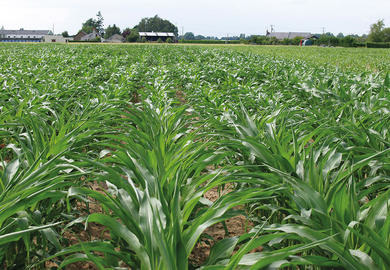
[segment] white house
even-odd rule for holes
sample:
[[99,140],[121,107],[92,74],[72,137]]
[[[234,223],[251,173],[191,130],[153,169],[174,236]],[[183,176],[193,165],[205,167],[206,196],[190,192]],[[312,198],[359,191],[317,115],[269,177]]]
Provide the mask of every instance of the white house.
[[73,38],[71,37],[64,37],[61,35],[45,35],[43,38],[43,42],[48,43],[66,43],[71,40],[73,40]]
[[0,32],[0,42],[40,42],[42,41],[44,36],[47,35],[52,35],[52,32],[49,30],[25,30],[22,28],[19,30],[9,30],[1,29]]

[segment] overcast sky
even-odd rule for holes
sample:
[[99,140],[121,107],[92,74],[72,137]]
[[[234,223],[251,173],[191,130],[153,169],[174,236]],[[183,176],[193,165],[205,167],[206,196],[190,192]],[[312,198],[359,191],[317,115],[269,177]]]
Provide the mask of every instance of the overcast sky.
[[190,1],[182,0],[146,0],[136,1],[112,0],[0,0],[0,27],[3,26],[7,29],[52,29],[54,24],[55,34],[66,30],[71,34],[75,34],[81,27],[81,23],[92,17],[100,10],[104,18],[105,26],[116,23],[121,29],[128,27],[133,27],[144,17],[151,17],[157,14],[178,26],[180,35],[183,27],[185,32],[192,32],[196,34],[220,36],[246,34],[263,34],[273,24],[275,31],[291,31],[321,33],[324,26],[326,32],[350,34],[364,34],[369,32],[369,25],[380,19],[384,19],[386,24],[390,27],[390,0],[273,0],[269,1],[261,0],[194,0]]

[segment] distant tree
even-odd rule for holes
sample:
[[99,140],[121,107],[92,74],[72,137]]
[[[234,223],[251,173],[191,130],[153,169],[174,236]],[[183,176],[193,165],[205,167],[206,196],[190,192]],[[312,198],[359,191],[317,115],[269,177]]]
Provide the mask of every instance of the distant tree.
[[97,24],[96,30],[97,29],[98,32],[102,35],[104,32],[104,20],[102,15],[100,11],[99,10],[96,16],[97,18],[96,22]]
[[86,33],[92,33],[93,29],[96,29],[96,25],[97,27],[95,20],[92,18],[89,19],[82,24],[82,27],[81,31],[84,31]]
[[342,38],[340,38],[339,42],[339,46],[340,45],[344,47],[354,47],[356,42],[356,38],[351,35],[347,35],[349,36],[346,36]]
[[162,39],[160,38],[158,38],[157,43],[163,43]]
[[319,39],[318,40],[317,39],[315,43],[319,45],[337,46],[339,45],[339,38],[335,37],[332,33],[328,33],[320,35]]
[[265,42],[267,38],[264,36],[252,35],[249,40],[250,43],[254,44],[258,44],[262,45],[266,43]]
[[167,38],[166,41],[166,43],[173,43],[173,40],[171,38]]
[[282,40],[282,44],[285,45],[291,45],[293,41],[290,39],[286,38]]
[[195,37],[193,33],[191,32],[186,32],[183,37],[185,40],[195,40]]
[[385,25],[383,19],[380,19],[375,23],[370,26],[370,31],[368,36],[368,40],[374,42],[380,42],[384,41],[384,36],[382,31],[383,31]]
[[298,46],[303,38],[304,37],[301,37],[297,36],[299,37],[294,37],[291,42],[292,45],[294,45]]
[[68,31],[64,31],[63,33],[62,31],[62,36],[65,37],[69,37],[69,35]]
[[390,28],[385,28],[382,30],[383,40],[385,42],[390,42]]
[[238,36],[225,36],[227,37],[223,37],[220,39],[225,40],[238,40],[241,38]]
[[205,36],[201,35],[197,35],[193,38],[196,40],[204,40],[207,38]]
[[277,42],[277,40],[274,36],[272,41],[271,42],[271,38],[264,36],[256,35],[252,35],[250,39],[249,40],[250,43],[254,44],[265,45],[269,45],[273,42]]
[[337,38],[344,38],[344,34],[340,32],[340,33],[337,34]]
[[129,42],[136,42],[138,41],[140,36],[139,35],[138,31],[135,29],[131,29],[129,34],[126,37],[126,41]]
[[118,27],[114,24],[112,25],[114,26],[109,25],[105,30],[104,38],[107,39],[114,35],[115,34],[121,34],[120,28]]
[[128,27],[124,29],[122,33],[122,35],[124,38],[128,38],[126,37],[131,33],[132,29]]
[[167,20],[160,18],[157,14],[153,17],[148,18],[144,18],[134,27],[140,32],[173,32],[177,37],[178,33],[178,28],[168,20]]
[[82,24],[82,28],[81,31],[83,31],[87,33],[92,33],[94,29],[101,35],[105,34],[104,33],[103,22],[104,20],[102,16],[100,11],[99,11],[96,16],[97,16],[97,19],[90,18],[85,22]]
[[329,44],[332,46],[339,46],[339,39],[337,37],[333,36],[332,35],[329,39]]
[[278,39],[275,37],[271,37],[269,40],[269,44],[272,45],[276,45],[280,43]]
[[101,38],[102,37],[98,36],[97,37],[89,41],[94,42],[101,42]]
[[353,36],[355,39],[357,43],[366,43],[368,38],[368,35],[366,34],[361,35],[363,36],[353,35]]

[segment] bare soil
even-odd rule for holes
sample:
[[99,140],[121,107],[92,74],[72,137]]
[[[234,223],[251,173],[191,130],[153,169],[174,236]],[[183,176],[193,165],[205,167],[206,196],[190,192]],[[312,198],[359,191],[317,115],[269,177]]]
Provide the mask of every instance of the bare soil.
[[[215,240],[211,240],[205,237],[201,238],[194,248],[189,258],[190,263],[195,266],[199,266],[203,264],[207,259],[210,253],[210,250],[215,243],[223,239],[241,235],[249,231],[253,227],[253,223],[248,221],[245,216],[240,215],[227,220],[226,224],[228,235],[222,223],[218,223],[208,228],[203,232]],[[205,193],[204,197],[213,202],[217,200],[221,196],[227,193],[232,191],[231,186],[226,186],[224,190],[220,192],[217,187],[214,188]]]
[[[222,223],[218,223],[208,228],[204,231],[203,235],[207,235],[210,237],[202,237],[195,246],[189,258],[189,262],[194,266],[200,266],[206,261],[210,253],[210,250],[215,243],[223,239],[241,235],[249,231],[254,226],[245,216],[241,215],[227,220],[226,223],[227,232]],[[86,230],[74,231],[68,230],[62,235],[67,239],[71,245],[74,245],[84,241],[105,240],[110,240],[110,235],[104,226],[94,223],[89,223]],[[90,198],[90,202],[88,206],[83,202],[77,202],[77,209],[85,215],[92,213],[103,213],[102,209],[99,203]],[[213,202],[223,195],[233,191],[232,186],[226,185],[223,190],[217,187],[210,190],[205,193],[204,197]],[[73,270],[93,270],[98,269],[93,263],[87,262],[80,262],[78,263],[73,263],[66,267],[66,269]],[[98,184],[96,181],[89,183],[90,188],[101,193],[104,193],[104,189],[108,189],[106,185]],[[58,265],[53,262],[46,262],[46,268],[49,269]]]

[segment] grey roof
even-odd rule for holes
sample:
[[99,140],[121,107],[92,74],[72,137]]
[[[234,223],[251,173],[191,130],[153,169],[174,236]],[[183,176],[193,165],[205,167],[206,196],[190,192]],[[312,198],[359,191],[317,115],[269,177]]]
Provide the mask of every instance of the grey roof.
[[119,40],[124,41],[124,37],[123,36],[118,34],[115,34],[113,35],[106,40],[112,41],[110,40]]
[[267,37],[274,37],[280,40],[287,39],[285,38],[292,39],[296,37],[308,38],[312,37],[312,34],[308,32],[270,32],[272,33],[267,33]]
[[81,37],[81,41],[89,41],[94,39],[98,37],[99,36],[94,30],[92,33],[85,35]]
[[174,33],[168,32],[139,32],[140,37],[146,37],[150,36],[149,37],[153,36],[156,37],[173,37],[175,36]]
[[0,30],[0,34],[7,35],[48,35],[52,32],[49,30],[27,30],[22,29],[18,30]]

